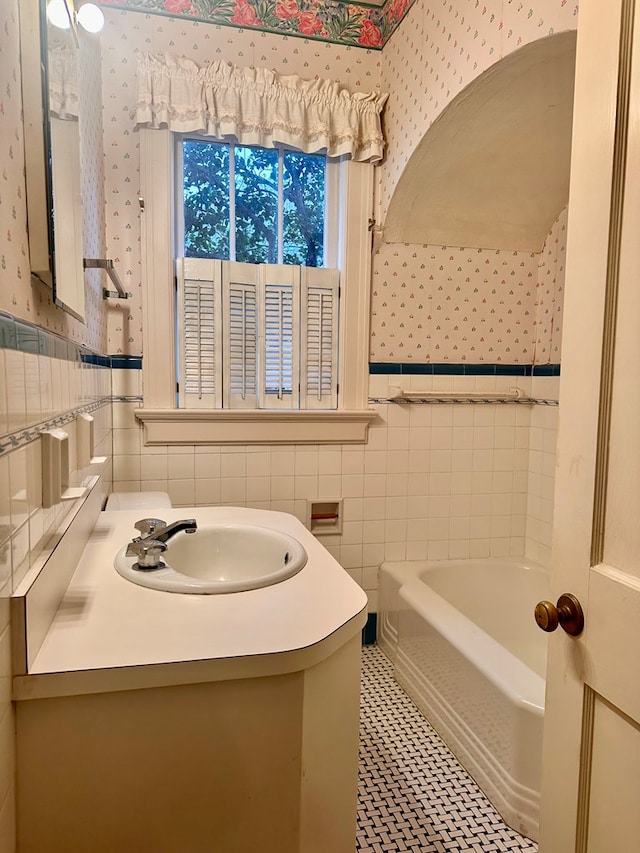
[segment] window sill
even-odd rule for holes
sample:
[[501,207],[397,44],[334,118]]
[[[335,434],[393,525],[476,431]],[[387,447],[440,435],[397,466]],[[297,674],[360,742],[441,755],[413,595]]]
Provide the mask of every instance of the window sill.
[[134,414],[144,427],[144,445],[271,444],[333,444],[366,443],[369,424],[378,417],[374,410],[338,410],[306,411],[277,410],[239,410],[213,411],[193,409],[142,409],[135,410]]

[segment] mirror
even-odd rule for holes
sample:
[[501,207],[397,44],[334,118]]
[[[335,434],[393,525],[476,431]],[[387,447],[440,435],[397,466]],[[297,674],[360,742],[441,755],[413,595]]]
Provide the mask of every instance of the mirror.
[[47,24],[46,0],[22,0],[20,7],[21,46],[27,205],[30,262],[32,274],[52,289],[55,303],[84,322],[85,302],[81,150],[83,127],[80,107],[83,101],[81,90],[83,73],[79,73],[83,36],[72,27],[65,30]]

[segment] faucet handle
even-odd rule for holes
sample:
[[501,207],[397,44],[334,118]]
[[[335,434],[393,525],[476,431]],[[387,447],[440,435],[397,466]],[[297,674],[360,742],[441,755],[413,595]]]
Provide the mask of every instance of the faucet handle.
[[165,566],[160,561],[161,554],[167,550],[167,544],[161,541],[150,539],[140,539],[140,538],[130,543],[126,551],[126,556],[137,556],[138,559],[133,568],[146,569],[158,568]]
[[166,526],[166,521],[156,518],[145,518],[135,522],[134,528],[141,532],[142,536],[152,536],[158,528]]

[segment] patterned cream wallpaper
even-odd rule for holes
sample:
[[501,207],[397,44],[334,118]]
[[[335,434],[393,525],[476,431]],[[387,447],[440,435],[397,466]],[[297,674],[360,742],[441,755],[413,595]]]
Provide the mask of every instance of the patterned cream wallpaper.
[[[535,8],[507,0],[499,5],[500,14],[473,0],[437,3],[417,0],[396,34],[381,53],[186,20],[165,18],[109,8],[103,39],[103,76],[108,253],[114,258],[134,299],[109,312],[108,352],[142,353],[142,312],[140,278],[139,168],[138,137],[133,128],[135,50],[170,51],[199,59],[222,58],[239,64],[258,65],[308,76],[331,76],[351,89],[392,91],[384,118],[389,148],[387,160],[378,171],[383,208],[405,163],[433,119],[472,78],[518,46],[558,29],[576,26],[576,5],[558,0],[535,0]],[[373,265],[371,359],[375,361],[433,361],[539,363],[559,360],[559,312],[563,266],[554,233],[541,255],[503,251],[383,243],[376,252]]]
[[[106,345],[106,315],[96,288],[87,288],[87,324],[80,323],[53,305],[50,290],[37,282],[32,283],[29,268],[24,171],[24,160],[21,89],[19,6],[18,0],[4,0],[0,5],[0,79],[2,86],[0,97],[0,309],[6,312],[102,351]],[[89,99],[99,105],[99,91],[96,87]],[[99,77],[94,75],[91,79],[97,88]],[[101,189],[96,181],[96,190]]]
[[382,244],[374,256],[370,356],[373,362],[423,362],[541,364],[560,362],[560,355],[566,224],[566,209],[554,224],[540,254],[502,250],[403,244]]
[[[549,363],[559,361],[566,212],[555,223],[540,255],[504,250],[473,249],[382,243],[373,258],[371,355],[372,361]],[[458,0],[454,3],[418,0],[384,50],[380,86],[390,94],[384,118],[388,154],[378,174],[379,198],[378,218],[381,224],[398,180],[408,160],[435,118],[468,83],[496,62],[525,43],[577,25],[577,4],[568,0],[535,0],[530,4],[508,0],[492,4],[469,0]]]
[[118,308],[116,303],[109,315],[108,352],[113,353],[141,354],[142,350],[142,315],[140,265],[139,165],[138,134],[134,131],[135,67],[135,50],[168,51],[202,61],[221,58],[238,64],[264,66],[281,73],[296,73],[306,78],[329,76],[351,90],[376,91],[379,87],[381,53],[341,46],[175,18],[166,18],[105,8],[106,25],[103,34],[103,81],[107,218],[107,248],[117,265],[126,289],[134,292],[134,299]]
[[486,69],[520,46],[558,31],[576,28],[578,3],[573,0],[501,0],[497,3],[478,0],[416,0],[401,25],[385,46],[383,54],[381,89],[391,94],[384,115],[388,147],[386,160],[380,172],[381,198],[381,217],[376,217],[383,221],[393,191],[408,159],[436,117],[461,90]]
[[531,363],[533,355],[538,256],[532,253],[403,244],[383,244],[374,259],[372,302],[371,359],[377,361]]
[[561,359],[562,318],[566,249],[567,217],[567,208],[565,208],[552,227],[539,258],[537,277],[536,336],[534,364],[559,363]]

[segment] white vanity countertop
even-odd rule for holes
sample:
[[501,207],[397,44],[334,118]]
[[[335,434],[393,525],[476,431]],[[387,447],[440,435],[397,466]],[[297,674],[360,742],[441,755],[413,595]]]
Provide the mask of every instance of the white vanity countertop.
[[[296,576],[273,586],[239,593],[206,595],[169,593],[145,588],[123,579],[112,565],[117,551],[137,534],[133,524],[145,514],[137,511],[102,512],[58,610],[26,679],[39,675],[142,668],[168,664],[257,659],[263,656],[284,656],[317,646],[351,622],[349,633],[357,633],[364,623],[367,601],[365,593],[295,517],[282,513],[234,507],[197,507],[162,510],[161,516],[167,521],[194,517],[201,526],[215,521],[245,523],[276,528],[300,540],[308,553],[308,562]],[[216,677],[244,677],[250,669],[227,669]],[[279,671],[294,671],[297,667],[294,660]]]

